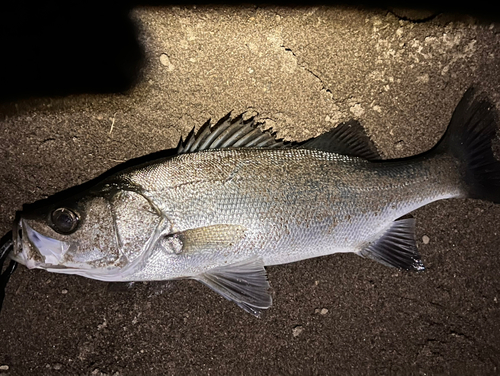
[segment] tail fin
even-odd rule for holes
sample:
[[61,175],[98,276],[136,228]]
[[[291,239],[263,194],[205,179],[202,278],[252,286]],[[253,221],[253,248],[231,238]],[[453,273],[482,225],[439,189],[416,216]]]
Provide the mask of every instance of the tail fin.
[[470,88],[466,92],[454,111],[449,127],[441,140],[436,147],[436,151],[440,153],[450,153],[460,161],[460,167],[468,197],[500,203],[500,162],[494,158],[492,147],[492,140],[496,134],[496,114],[495,107],[485,99],[477,96],[474,89]]

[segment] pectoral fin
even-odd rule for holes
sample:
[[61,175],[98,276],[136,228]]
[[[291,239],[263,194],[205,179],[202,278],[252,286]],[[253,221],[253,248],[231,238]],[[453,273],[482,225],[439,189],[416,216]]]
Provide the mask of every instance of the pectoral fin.
[[246,311],[256,316],[260,316],[262,310],[269,308],[272,304],[272,299],[268,291],[269,287],[263,262],[261,258],[254,257],[250,259],[230,265],[218,267],[193,278],[206,285],[227,299],[234,302]]
[[244,238],[246,230],[243,226],[227,224],[215,225],[190,229],[184,231],[166,235],[161,240],[161,244],[165,250],[179,254],[190,254],[214,250],[218,250],[232,247]]

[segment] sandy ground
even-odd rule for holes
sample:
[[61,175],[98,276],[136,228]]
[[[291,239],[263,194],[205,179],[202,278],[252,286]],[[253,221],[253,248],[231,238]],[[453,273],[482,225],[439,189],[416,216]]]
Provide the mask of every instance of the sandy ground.
[[[25,203],[32,202],[95,177],[122,161],[175,146],[181,137],[210,118],[218,119],[229,111],[253,113],[286,140],[301,140],[321,134],[343,120],[358,118],[386,158],[409,156],[431,148],[443,133],[454,108],[465,90],[474,83],[500,108],[500,23],[442,12],[420,22],[401,19],[388,10],[341,7],[186,7],[137,7],[129,15],[137,39],[129,46],[137,52],[128,56],[104,54],[101,66],[122,61],[119,67],[101,71],[98,63],[86,70],[88,48],[71,57],[75,65],[50,72],[64,95],[73,80],[92,83],[93,71],[103,83],[124,67],[139,74],[128,91],[85,95],[82,84],[70,95],[56,96],[57,90],[44,92],[44,79],[37,81],[36,98],[27,99],[20,88],[14,101],[4,100],[0,107],[0,233],[9,231],[15,212]],[[269,374],[437,374],[490,374],[498,372],[500,348],[500,259],[498,255],[500,206],[473,200],[452,200],[432,204],[413,213],[417,221],[417,243],[428,271],[417,274],[398,271],[352,255],[338,255],[267,268],[275,305],[258,320],[194,281],[146,283],[116,292],[103,282],[19,268],[10,283],[0,321],[0,375],[57,374],[102,375]],[[139,57],[143,59],[128,64],[120,59]]]

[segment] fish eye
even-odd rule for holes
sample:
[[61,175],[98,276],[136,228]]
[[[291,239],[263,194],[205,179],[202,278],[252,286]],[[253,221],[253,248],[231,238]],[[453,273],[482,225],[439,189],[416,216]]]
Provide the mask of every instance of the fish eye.
[[52,224],[52,228],[58,233],[67,235],[73,233],[77,228],[79,224],[79,216],[73,211],[67,208],[59,208],[54,210],[51,214],[50,219]]

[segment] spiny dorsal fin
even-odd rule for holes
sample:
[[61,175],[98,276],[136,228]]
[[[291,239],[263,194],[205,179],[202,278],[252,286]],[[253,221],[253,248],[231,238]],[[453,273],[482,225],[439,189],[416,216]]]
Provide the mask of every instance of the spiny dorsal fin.
[[388,229],[383,232],[379,238],[357,254],[361,256],[370,258],[383,264],[389,266],[400,268],[407,270],[420,271],[424,270],[425,268],[420,258],[415,242],[415,218],[406,218],[394,221]]
[[328,132],[299,144],[293,147],[300,148],[313,149],[367,159],[368,160],[376,160],[380,159],[380,155],[375,145],[366,133],[360,123],[354,120],[340,124]]
[[253,117],[247,120],[243,120],[243,114],[231,119],[231,113],[229,113],[212,126],[210,120],[205,123],[195,135],[194,129],[189,134],[185,141],[180,140],[177,150],[178,154],[190,153],[210,149],[236,147],[255,147],[276,148],[285,147],[284,142],[275,138],[275,134],[268,130],[261,130],[258,126]]

